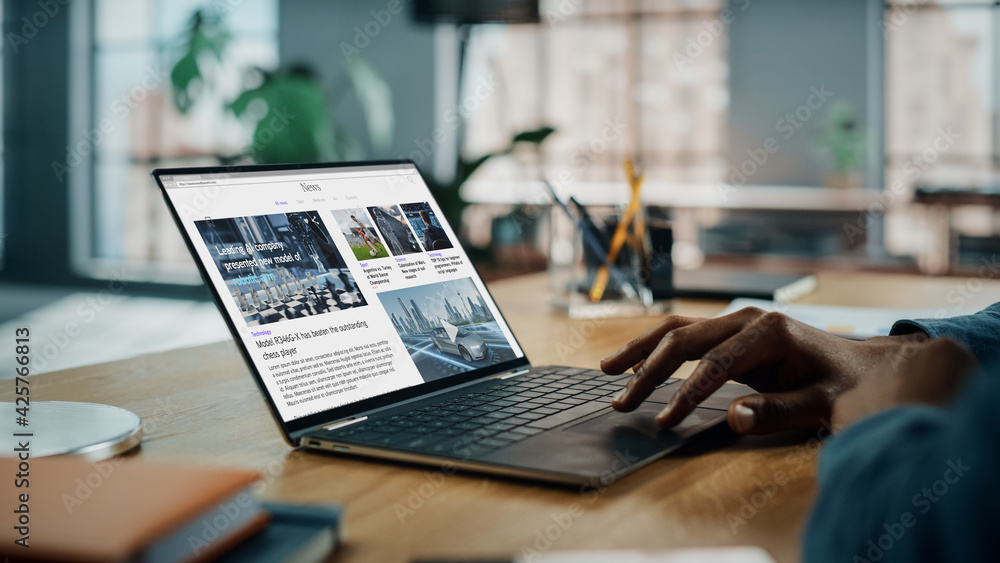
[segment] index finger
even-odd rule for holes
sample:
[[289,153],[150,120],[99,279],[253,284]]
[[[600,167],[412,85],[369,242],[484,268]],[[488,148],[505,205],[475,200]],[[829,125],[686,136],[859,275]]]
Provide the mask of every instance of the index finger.
[[656,348],[664,336],[673,330],[699,322],[705,319],[676,315],[672,315],[655,325],[625,345],[613,354],[602,359],[600,368],[603,372],[610,375],[617,375],[623,373],[647,358]]
[[770,340],[774,339],[768,336],[761,337],[753,346],[746,346],[744,332],[740,331],[702,356],[701,362],[689,378],[684,381],[667,406],[656,418],[657,425],[663,428],[674,427],[690,414],[703,401],[720,388],[729,380],[737,378],[762,365],[774,363],[779,355],[783,353],[783,348]]
[[641,366],[626,384],[625,388],[613,401],[612,405],[621,412],[627,412],[635,409],[654,392],[657,386],[673,374],[684,362],[698,359],[742,330],[747,322],[758,315],[757,311],[750,309],[744,309],[730,315],[701,321],[669,332],[660,340]]

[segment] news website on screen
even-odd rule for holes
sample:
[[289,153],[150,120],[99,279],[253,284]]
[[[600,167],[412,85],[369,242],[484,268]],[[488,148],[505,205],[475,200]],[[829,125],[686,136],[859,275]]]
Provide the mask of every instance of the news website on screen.
[[382,394],[524,356],[418,172],[409,164],[341,168],[160,177],[165,189],[238,332],[283,420],[288,421]]

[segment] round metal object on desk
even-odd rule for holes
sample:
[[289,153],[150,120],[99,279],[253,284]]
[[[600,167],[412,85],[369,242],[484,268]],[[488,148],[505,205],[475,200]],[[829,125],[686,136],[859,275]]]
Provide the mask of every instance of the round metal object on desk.
[[21,426],[18,422],[23,415],[16,410],[25,406],[7,402],[0,403],[0,457],[17,457],[20,444],[28,441],[31,458],[61,455],[74,455],[90,461],[103,460],[129,451],[140,444],[142,437],[141,420],[137,415],[127,410],[108,405],[78,402],[46,401],[31,401],[25,417],[29,425]]

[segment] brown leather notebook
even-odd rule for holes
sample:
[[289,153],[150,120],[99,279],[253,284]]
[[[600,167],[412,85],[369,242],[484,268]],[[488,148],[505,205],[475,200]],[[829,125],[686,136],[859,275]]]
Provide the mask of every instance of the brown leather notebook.
[[201,561],[213,558],[265,526],[269,519],[249,488],[260,475],[250,472],[222,470],[155,464],[119,459],[93,463],[67,458],[29,459],[27,472],[18,459],[0,459],[0,533],[0,552],[17,560],[100,561]]

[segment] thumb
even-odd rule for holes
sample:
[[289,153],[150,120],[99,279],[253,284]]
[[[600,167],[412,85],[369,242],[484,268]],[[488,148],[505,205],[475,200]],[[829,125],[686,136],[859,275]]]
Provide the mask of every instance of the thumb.
[[742,397],[733,401],[728,408],[728,424],[736,432],[742,434],[764,434],[791,429],[808,429],[819,428],[822,420],[829,420],[832,410],[832,403],[824,391],[816,387],[786,392],[757,394]]

